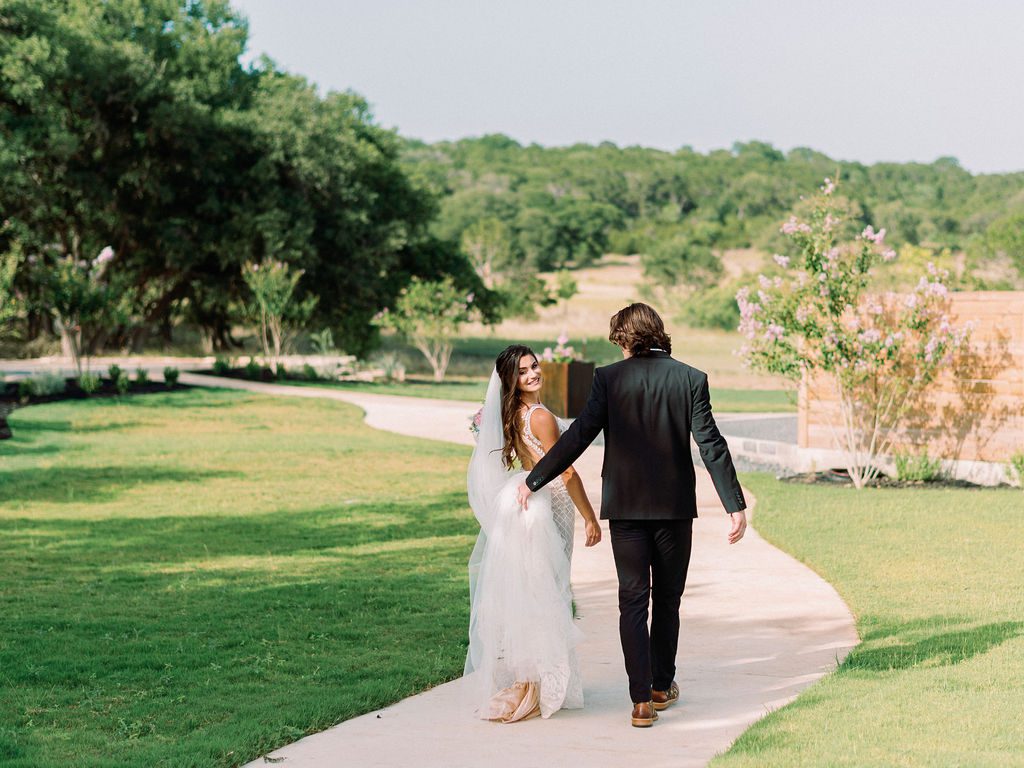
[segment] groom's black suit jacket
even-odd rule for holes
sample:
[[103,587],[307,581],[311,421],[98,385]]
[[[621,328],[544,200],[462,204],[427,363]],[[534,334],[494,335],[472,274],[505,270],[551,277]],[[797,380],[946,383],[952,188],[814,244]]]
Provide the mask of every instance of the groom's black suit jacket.
[[725,439],[720,435],[712,414],[707,379],[703,372],[675,360],[666,352],[650,351],[596,370],[591,393],[582,413],[529,474],[525,483],[535,492],[567,469],[602,430],[606,433],[601,512],[602,519],[683,519],[696,517],[695,473],[690,450],[691,432],[727,513],[743,510],[746,504]]

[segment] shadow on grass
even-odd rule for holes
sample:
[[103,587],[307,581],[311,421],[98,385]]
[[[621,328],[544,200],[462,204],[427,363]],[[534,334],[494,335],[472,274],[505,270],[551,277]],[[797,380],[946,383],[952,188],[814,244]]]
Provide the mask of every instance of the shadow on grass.
[[59,445],[52,443],[33,444],[37,441],[27,441],[18,435],[11,439],[0,443],[0,457],[15,457],[49,455],[81,450],[80,446]]
[[0,505],[11,502],[52,502],[81,503],[113,500],[122,492],[143,484],[164,483],[196,483],[207,479],[238,478],[245,477],[242,472],[167,469],[159,466],[114,466],[96,467],[53,467],[44,469],[34,468],[0,472]]
[[90,424],[86,423],[74,423],[67,420],[26,418],[19,415],[14,425],[18,438],[27,438],[36,433],[77,433],[81,434],[107,432],[131,428],[142,425],[138,422],[130,421],[114,421],[103,423]]
[[[313,555],[324,550],[380,545],[423,537],[438,538],[476,534],[477,528],[467,507],[464,493],[434,495],[431,499],[407,502],[331,505],[310,510],[286,511],[241,516],[221,515],[193,515],[85,520],[73,518],[10,518],[0,521],[0,534],[10,551],[0,547],[0,557],[18,558],[19,540],[52,541],[52,546],[37,547],[32,554],[33,559],[51,559],[54,567],[66,567],[68,561],[93,552],[116,551],[116,561],[139,564],[169,564],[232,557],[288,557],[299,553]],[[0,472],[0,504],[9,492],[4,475]],[[159,472],[154,468],[142,468],[138,472],[151,476]],[[76,491],[76,500],[81,500],[81,491]]]
[[840,671],[857,671],[880,672],[909,669],[915,667],[933,667],[959,664],[1024,634],[1024,622],[1011,621],[959,627],[970,620],[947,617],[934,617],[906,622],[880,622],[863,635],[864,642],[850,653],[840,666]]

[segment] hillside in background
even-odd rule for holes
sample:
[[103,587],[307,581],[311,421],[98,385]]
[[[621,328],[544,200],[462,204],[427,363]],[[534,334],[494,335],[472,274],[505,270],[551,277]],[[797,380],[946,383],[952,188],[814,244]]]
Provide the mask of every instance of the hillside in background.
[[878,272],[879,288],[898,288],[914,282],[930,260],[950,270],[955,289],[1010,289],[1024,286],[1024,173],[974,176],[949,157],[930,164],[842,162],[807,148],[783,153],[767,144],[752,142],[704,154],[686,148],[673,152],[609,144],[549,148],[522,145],[500,134],[478,138],[432,144],[407,141],[400,158],[409,175],[435,195],[439,208],[430,228],[439,239],[459,244],[486,283],[518,286],[520,291],[537,295],[544,287],[532,279],[540,273],[551,288],[557,271],[570,269],[581,296],[554,308],[540,308],[539,318],[509,319],[500,327],[502,335],[524,333],[543,324],[600,333],[608,313],[631,299],[651,300],[682,326],[734,330],[738,316],[733,296],[741,286],[755,284],[758,272],[772,272],[771,254],[786,247],[778,228],[826,178],[837,179],[851,234],[868,225],[887,229],[887,239],[901,257]]
[[[497,218],[509,227],[517,254],[553,268],[594,255],[591,226],[603,222],[612,252],[643,253],[659,240],[679,232],[710,238],[720,247],[772,247],[780,220],[826,177],[839,178],[841,193],[849,199],[860,222],[887,227],[892,243],[964,250],[995,223],[1024,212],[1024,173],[973,176],[950,157],[930,163],[880,163],[872,165],[835,160],[811,149],[797,149],[784,153],[762,142],[736,143],[731,151],[720,150],[703,154],[684,148],[673,153],[638,147],[621,148],[609,143],[549,148],[521,145],[506,136],[496,135],[432,144],[407,142],[402,156],[407,169],[442,199],[436,229],[439,234],[456,240],[470,224],[482,218]],[[529,235],[526,225],[549,224],[552,254],[538,253],[539,234]]]

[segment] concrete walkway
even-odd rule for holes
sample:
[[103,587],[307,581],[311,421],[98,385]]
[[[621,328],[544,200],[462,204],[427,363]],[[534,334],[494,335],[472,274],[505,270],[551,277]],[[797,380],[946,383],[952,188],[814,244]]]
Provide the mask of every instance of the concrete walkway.
[[[792,700],[797,693],[833,668],[857,642],[853,619],[844,603],[826,582],[749,530],[743,542],[731,547],[726,543],[728,522],[704,469],[698,466],[698,499],[701,517],[694,524],[694,549],[683,606],[678,678],[683,697],[650,729],[633,729],[628,721],[630,707],[617,632],[616,578],[608,536],[595,549],[583,547],[582,525],[578,525],[572,577],[581,627],[587,637],[580,649],[586,706],[582,711],[561,711],[551,718],[504,726],[475,719],[458,680],[312,735],[249,764],[254,767],[275,763],[291,768],[377,767],[460,768],[528,768],[576,763],[591,768],[642,765],[646,768],[703,766],[760,717]],[[369,425],[402,434],[472,444],[467,422],[479,404],[354,393],[333,389],[266,385],[182,373],[183,382],[299,397],[325,397],[350,402],[364,409]],[[602,448],[592,446],[576,465],[596,507],[599,503]]]

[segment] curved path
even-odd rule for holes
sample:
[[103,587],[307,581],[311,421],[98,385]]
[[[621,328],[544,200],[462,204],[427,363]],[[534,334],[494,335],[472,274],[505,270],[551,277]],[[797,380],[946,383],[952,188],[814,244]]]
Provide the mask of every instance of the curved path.
[[[701,517],[694,524],[694,547],[682,612],[678,679],[683,696],[650,730],[629,727],[630,706],[618,638],[615,570],[607,537],[597,548],[582,546],[582,525],[578,526],[572,576],[580,623],[586,639],[580,650],[587,708],[505,727],[475,720],[457,680],[313,735],[248,764],[254,767],[275,763],[291,768],[375,767],[500,768],[578,764],[592,767],[637,765],[649,768],[703,766],[760,717],[792,700],[797,693],[833,668],[858,641],[851,615],[832,587],[803,565],[773,547],[750,528],[741,544],[730,547],[726,542],[728,522],[706,473],[698,466],[698,503]],[[220,386],[278,395],[340,399],[363,408],[368,425],[406,435],[472,444],[467,423],[477,404],[357,393],[334,389],[266,385],[182,373],[183,383]],[[596,506],[599,501],[602,448],[592,446],[576,465]]]

